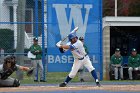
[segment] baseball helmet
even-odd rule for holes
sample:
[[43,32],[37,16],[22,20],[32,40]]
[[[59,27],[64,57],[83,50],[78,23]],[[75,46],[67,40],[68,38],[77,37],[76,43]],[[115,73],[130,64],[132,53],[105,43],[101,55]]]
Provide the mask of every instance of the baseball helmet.
[[4,58],[4,62],[6,62],[6,63],[11,61],[11,57],[12,56],[8,55]]
[[[16,63],[15,58],[16,60],[15,56],[11,55],[13,56],[9,55],[5,57],[4,62],[6,65],[8,61],[9,62],[13,64],[14,66]],[[13,59],[14,59],[14,61],[10,61]]]
[[74,38],[77,37],[76,34],[69,34],[68,37],[69,41],[72,41],[70,40]]

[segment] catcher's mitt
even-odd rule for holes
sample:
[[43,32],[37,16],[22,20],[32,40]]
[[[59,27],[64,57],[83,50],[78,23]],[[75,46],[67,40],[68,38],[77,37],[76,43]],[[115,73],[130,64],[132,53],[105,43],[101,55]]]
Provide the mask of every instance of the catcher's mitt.
[[32,68],[31,68],[27,71],[27,75],[28,77],[32,75],[34,70],[33,66]]

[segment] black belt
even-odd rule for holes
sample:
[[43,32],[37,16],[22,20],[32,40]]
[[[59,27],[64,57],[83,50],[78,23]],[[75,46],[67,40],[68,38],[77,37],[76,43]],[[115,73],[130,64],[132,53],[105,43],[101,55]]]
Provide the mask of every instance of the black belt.
[[80,58],[77,59],[79,60],[83,60],[85,56],[86,58],[87,55],[87,53],[84,57]]

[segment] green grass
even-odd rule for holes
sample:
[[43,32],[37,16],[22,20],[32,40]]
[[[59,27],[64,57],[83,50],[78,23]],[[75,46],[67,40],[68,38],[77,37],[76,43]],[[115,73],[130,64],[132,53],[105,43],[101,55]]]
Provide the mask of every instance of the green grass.
[[[60,83],[64,81],[66,77],[69,73],[65,72],[51,72],[53,73],[48,72],[46,75],[46,80],[47,82],[42,82],[44,83],[52,84],[56,84]],[[33,77],[34,76],[28,77],[27,78],[26,73],[24,73],[24,77],[23,80],[19,80],[21,81],[21,84],[35,84],[36,82],[35,83]],[[78,76],[76,76],[73,80],[72,78],[72,82],[79,82]],[[15,73],[10,77],[15,77],[16,76]],[[37,82],[38,83],[43,83],[41,82]]]
[[[47,82],[37,82],[37,83],[44,84],[58,84],[64,81],[66,77],[69,73],[65,72],[49,72],[46,74],[46,78]],[[21,80],[21,84],[36,84],[36,81],[35,83],[33,77],[34,76],[28,77],[26,75],[26,73],[24,73],[24,78],[25,79]],[[132,80],[134,81],[128,80],[116,80],[118,81],[114,80],[104,80],[100,82],[140,82],[140,80]],[[71,82],[79,82],[78,75],[77,73],[77,75],[74,79],[73,78]],[[16,76],[15,73],[10,77],[15,77]],[[92,80],[91,82],[93,82]]]

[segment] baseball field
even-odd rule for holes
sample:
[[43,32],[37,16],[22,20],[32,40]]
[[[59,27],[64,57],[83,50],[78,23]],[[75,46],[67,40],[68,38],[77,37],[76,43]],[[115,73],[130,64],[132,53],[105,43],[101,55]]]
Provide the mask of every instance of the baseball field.
[[78,76],[77,76],[69,83],[67,87],[58,87],[59,83],[63,82],[63,81],[68,73],[48,73],[47,76],[47,82],[33,82],[33,78],[31,77],[23,77],[25,78],[21,81],[21,85],[20,87],[16,87],[0,88],[0,93],[94,93],[92,92],[97,93],[140,93],[140,81],[138,80],[131,80],[133,81],[127,80],[109,81],[101,81],[101,87],[97,87],[93,81],[83,82],[79,82]]
[[78,83],[80,82],[75,83],[71,83],[66,87],[58,87],[58,84],[40,84],[42,83],[38,84],[37,83],[35,84],[23,84],[19,87],[15,88],[0,88],[0,93],[26,93],[24,92],[29,93],[94,93],[92,92],[97,93],[140,93],[140,81],[128,81],[124,82],[126,81],[120,82],[115,81],[107,82],[103,81],[101,82],[102,86],[100,87],[96,87],[94,83],[90,82]]

